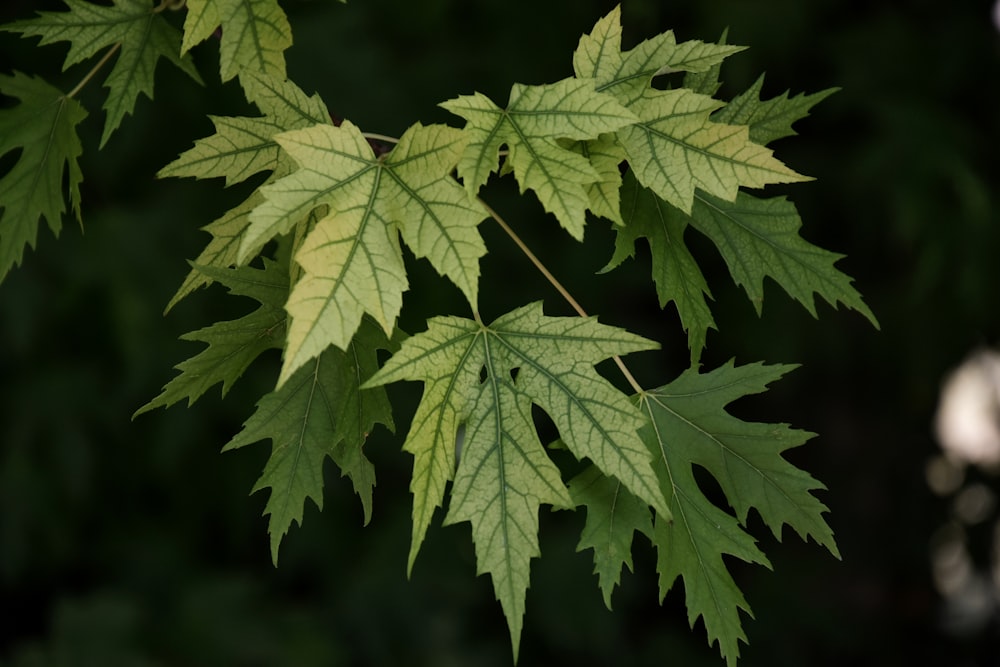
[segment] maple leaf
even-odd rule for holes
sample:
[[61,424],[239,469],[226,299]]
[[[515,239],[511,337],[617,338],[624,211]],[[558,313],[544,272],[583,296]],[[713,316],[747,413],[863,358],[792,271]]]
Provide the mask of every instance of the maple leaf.
[[[253,72],[245,72],[241,79],[248,101],[254,103],[264,115],[260,117],[211,117],[217,133],[195,142],[195,146],[159,171],[158,177],[226,178],[226,186],[243,181],[258,173],[270,171],[269,182],[288,174],[295,166],[274,139],[274,134],[329,121],[326,107],[317,95],[308,96],[292,82]],[[204,228],[213,237],[194,262],[198,266],[226,267],[239,263],[239,249],[250,223],[249,217],[252,210],[264,202],[264,196],[256,188],[247,199]],[[211,282],[211,276],[206,272],[193,268],[167,306],[167,311],[182,298],[196,289]]]
[[780,96],[764,101],[760,99],[765,75],[761,75],[750,88],[731,100],[727,105],[713,114],[713,118],[716,122],[748,126],[750,139],[756,143],[768,144],[775,140],[797,134],[792,128],[793,123],[807,116],[811,108],[838,90],[833,88],[806,95],[801,93],[790,97],[788,91]]
[[769,276],[816,318],[817,314],[813,295],[817,293],[833,306],[840,302],[861,313],[878,328],[878,321],[851,283],[851,278],[835,268],[834,263],[843,256],[810,244],[798,234],[802,222],[793,204],[784,198],[758,199],[741,192],[732,203],[698,191],[690,216],[638,184],[632,174],[627,174],[622,187],[624,227],[617,228],[615,253],[603,271],[611,270],[633,254],[636,240],[646,237],[651,250],[653,276],[661,306],[673,301],[688,335],[692,366],[696,364],[705,345],[707,330],[716,326],[706,300],[711,294],[704,277],[684,242],[684,232],[690,224],[714,242],[725,260],[735,282],[743,287],[759,315],[763,304],[763,279]]
[[640,185],[630,171],[625,178],[622,190],[622,215],[628,224],[617,229],[615,252],[609,263],[602,271],[608,271],[619,265],[624,259],[633,255],[636,241],[642,237],[647,238],[651,250],[652,272],[661,308],[671,301],[675,303],[683,328],[687,331],[692,366],[696,365],[705,346],[707,330],[716,326],[706,300],[711,294],[701,270],[684,243],[684,234],[690,219],[681,211],[662,200],[649,190]]
[[574,69],[578,77],[592,77],[598,91],[613,95],[638,117],[639,121],[620,128],[616,135],[639,182],[685,212],[692,210],[695,188],[732,201],[740,186],[752,187],[809,180],[793,171],[773,157],[772,151],[751,141],[747,126],[713,122],[710,117],[723,103],[688,89],[656,90],[651,87],[653,76],[676,71],[705,71],[740,47],[692,42],[676,43],[670,32],[642,43],[628,52],[621,52],[620,8],[616,8],[596,25],[591,34],[582,38],[574,56]]
[[273,136],[283,132],[330,122],[326,107],[318,95],[308,96],[292,82],[249,71],[244,73],[242,81],[248,101],[254,103],[264,115],[260,117],[229,117],[209,116],[216,130],[214,134],[196,141],[194,146],[159,171],[158,177],[190,177],[199,179],[224,177],[227,187],[264,171],[274,171],[280,163],[281,151]]
[[199,271],[229,288],[231,294],[249,297],[261,304],[256,310],[235,320],[217,322],[208,327],[183,335],[182,339],[203,342],[209,346],[200,353],[178,365],[179,375],[170,381],[159,395],[137,411],[136,415],[161,407],[167,407],[185,398],[192,404],[208,389],[219,382],[223,382],[222,395],[226,394],[233,383],[259,355],[268,349],[281,347],[284,339],[286,316],[283,306],[289,290],[287,262],[276,262],[265,259],[264,269],[245,267],[226,269],[214,267],[195,267]]
[[[746,641],[740,622],[740,608],[750,613],[749,607],[723,562],[723,553],[771,567],[751,536],[743,530],[750,508],[755,508],[779,540],[784,524],[790,524],[803,539],[811,536],[839,557],[831,530],[821,515],[828,510],[810,491],[825,488],[808,474],[787,462],[780,454],[805,442],[812,434],[791,429],[785,424],[746,423],[725,412],[726,405],[743,396],[761,392],[792,367],[757,364],[735,367],[732,362],[704,375],[691,368],[666,386],[638,396],[639,405],[650,421],[641,433],[654,455],[654,464],[673,517],[668,521],[657,515],[653,531],[662,598],[680,576],[683,580],[690,624],[703,617],[710,644],[718,641],[721,654],[730,666],[735,665],[739,652],[738,641]],[[705,497],[692,474],[695,465],[705,468],[718,482],[737,516],[724,512]]]
[[632,545],[634,533],[638,531],[647,536],[652,536],[652,518],[648,505],[629,492],[620,481],[602,474],[596,466],[589,466],[569,482],[569,490],[575,505],[587,507],[586,521],[576,551],[582,551],[591,547],[594,551],[595,569],[606,606],[611,610],[611,597],[614,587],[618,584],[623,564],[632,570]]
[[588,209],[596,215],[609,219],[619,225],[624,225],[621,214],[620,194],[622,183],[622,178],[619,166],[627,157],[613,135],[608,134],[591,141],[564,142],[567,148],[580,154],[591,163],[600,178],[596,181],[585,186],[588,199]]
[[678,43],[672,31],[667,31],[642,42],[626,53],[621,50],[622,30],[620,4],[596,23],[590,34],[582,36],[573,56],[574,71],[578,77],[593,77],[597,82],[597,90],[610,92],[627,106],[640,100],[645,96],[654,77],[675,72],[707,73],[714,71],[725,58],[746,48],[741,46],[707,43],[695,40]]
[[2,29],[40,38],[41,45],[63,41],[71,42],[64,63],[63,70],[94,55],[103,49],[120,44],[120,53],[105,82],[109,93],[104,105],[107,116],[100,144],[104,145],[127,114],[131,113],[140,94],[153,98],[154,73],[159,58],[164,57],[201,84],[201,79],[190,58],[182,57],[180,52],[181,34],[156,11],[149,0],[115,0],[110,7],[79,0],[63,0],[70,11],[62,12],[39,12],[38,17],[9,24]]
[[272,489],[264,513],[269,515],[272,559],[277,564],[280,543],[293,521],[301,524],[305,500],[311,497],[321,511],[323,506],[323,462],[328,455],[351,481],[362,502],[366,525],[370,519],[372,490],[375,484],[374,468],[361,449],[377,423],[392,429],[391,407],[383,388],[363,389],[361,385],[377,368],[377,350],[394,347],[377,325],[366,317],[346,351],[331,347],[301,368],[284,384],[262,398],[244,428],[222,450],[228,451],[265,439],[272,439],[272,452],[261,476],[250,493],[266,488]]
[[0,75],[0,93],[22,100],[17,106],[0,110],[0,157],[17,150],[21,152],[17,160],[0,180],[0,281],[16,265],[21,263],[25,246],[35,247],[39,219],[44,217],[53,234],[58,236],[65,207],[63,178],[66,172],[66,187],[73,212],[80,218],[80,186],[82,175],[78,161],[83,149],[75,128],[88,115],[81,105],[41,79],[16,72],[12,76]]
[[202,229],[211,234],[212,238],[199,255],[192,263],[195,267],[188,274],[165,308],[167,312],[183,298],[199,288],[209,284],[213,281],[212,274],[205,267],[223,269],[238,264],[238,250],[244,234],[250,224],[249,217],[253,209],[265,201],[259,190],[254,190],[248,198]]
[[286,71],[284,52],[292,43],[292,32],[286,16],[276,0],[187,0],[188,14],[185,21],[181,53],[186,53],[195,45],[209,38],[218,28],[222,29],[220,51],[220,74],[224,82],[250,71],[263,73],[284,79]]
[[[697,93],[709,96],[714,96],[721,87],[722,83],[720,79],[721,73],[722,59],[715,62],[710,66],[702,70],[689,70],[684,74],[682,87],[690,89]],[[718,43],[719,47],[727,44],[728,29],[723,31]]]
[[328,210],[311,229],[294,257],[305,273],[295,285],[286,307],[292,318],[280,382],[331,344],[344,349],[366,311],[388,332],[392,330],[408,285],[396,228],[418,257],[426,257],[439,272],[452,280],[476,307],[480,258],[486,250],[476,226],[487,216],[483,208],[472,203],[450,175],[464,144],[460,130],[440,125],[414,125],[405,132],[391,153],[377,158],[359,128],[346,121],[340,126],[321,125],[276,136],[283,149],[300,165],[298,171],[260,189],[268,200],[254,210],[240,253],[244,256],[276,234],[286,233],[320,206]]
[[556,83],[536,86],[513,84],[507,107],[502,109],[483,94],[464,95],[439,105],[466,120],[465,132],[469,141],[458,164],[458,172],[471,196],[475,196],[491,174],[497,170],[501,146],[508,145],[507,163],[512,169],[522,191],[533,189],[546,211],[553,213],[562,226],[577,240],[582,240],[586,211],[590,204],[588,186],[603,181],[602,175],[586,157],[560,144],[559,140],[592,140],[634,122],[637,118],[609,95],[597,93],[591,80],[569,78]]
[[[429,319],[427,331],[408,338],[366,387],[404,380],[423,380],[424,394],[403,448],[416,456],[411,487],[414,497],[414,522],[410,556],[411,567],[434,511],[441,504],[447,482],[454,476],[452,500],[445,523],[471,521],[480,573],[489,572],[508,620],[516,656],[521,627],[531,558],[539,554],[537,508],[543,503],[567,507],[573,503],[538,438],[531,414],[532,402],[551,415],[568,449],[579,458],[588,458],[605,474],[614,476],[646,503],[668,513],[650,468],[649,453],[636,433],[644,421],[625,397],[598,374],[592,365],[610,356],[657,347],[653,342],[587,318],[559,318],[543,316],[540,302],[514,310],[488,325],[452,316]],[[466,424],[461,457],[456,456],[456,439],[460,425]]]
[[804,240],[798,233],[801,221],[794,205],[783,197],[762,200],[741,192],[733,203],[699,192],[690,218],[692,225],[714,241],[726,262],[735,281],[744,288],[759,314],[762,308],[764,276],[770,276],[791,296],[803,304],[813,317],[817,317],[813,294],[817,293],[834,306],[839,301],[864,315],[877,328],[879,322],[851,284],[851,278],[834,267],[834,263],[844,256],[820,248]]

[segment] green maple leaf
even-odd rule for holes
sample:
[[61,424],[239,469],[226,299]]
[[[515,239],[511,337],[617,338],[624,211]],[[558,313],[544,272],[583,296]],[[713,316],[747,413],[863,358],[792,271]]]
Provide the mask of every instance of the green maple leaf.
[[[812,434],[793,430],[782,424],[746,423],[729,415],[724,407],[741,396],[762,392],[792,367],[755,364],[735,368],[732,362],[704,375],[691,368],[666,386],[639,396],[639,405],[651,422],[641,433],[653,454],[662,489],[670,506],[672,520],[656,519],[652,536],[657,549],[661,597],[667,593],[678,576],[683,578],[689,621],[693,625],[699,616],[703,617],[710,643],[718,642],[721,653],[729,665],[735,665],[739,652],[738,641],[746,641],[741,625],[739,609],[750,610],[723,562],[723,554],[771,566],[741,525],[746,523],[749,510],[754,507],[779,540],[784,523],[793,527],[803,539],[811,536],[839,557],[832,532],[821,515],[828,510],[811,492],[824,487],[812,477],[788,463],[780,454],[805,442]],[[718,481],[737,516],[725,512],[705,498],[693,475],[694,464],[705,469]]]
[[611,610],[611,595],[620,578],[621,570],[624,564],[632,571],[632,545],[634,533],[638,532],[652,537],[652,524],[649,506],[628,491],[620,481],[602,474],[596,466],[590,466],[569,482],[569,490],[575,505],[587,507],[586,521],[576,551],[582,551],[591,547],[594,551],[595,569],[606,606]]
[[844,256],[820,248],[804,240],[798,233],[801,221],[794,205],[783,197],[759,199],[741,192],[732,202],[698,192],[689,222],[697,229],[713,240],[726,262],[735,281],[744,288],[759,314],[762,309],[764,276],[770,276],[791,296],[803,304],[813,316],[817,316],[813,293],[818,293],[834,307],[838,301],[859,312],[878,328],[877,319],[851,284],[851,278],[834,267],[834,263]]
[[760,144],[768,144],[778,139],[797,134],[792,128],[793,123],[807,116],[811,108],[838,90],[833,88],[807,95],[801,94],[789,97],[788,91],[780,96],[764,101],[760,99],[765,75],[761,75],[750,88],[713,114],[713,121],[723,123],[749,126],[749,139]]
[[441,103],[442,107],[466,120],[465,132],[469,141],[458,165],[458,172],[471,196],[475,196],[491,174],[497,170],[501,147],[507,145],[507,161],[518,182],[522,193],[528,189],[534,190],[544,208],[555,215],[559,222],[577,240],[582,239],[586,212],[590,204],[588,187],[603,180],[602,175],[586,157],[561,145],[560,140],[593,140],[635,121],[635,116],[619,104],[612,96],[596,93],[592,81],[570,78],[551,84],[537,86],[513,85],[507,107],[502,109],[482,93],[463,96]]
[[362,389],[361,385],[377,368],[377,349],[391,349],[392,345],[377,325],[366,318],[346,351],[330,348],[301,368],[279,388],[264,396],[242,430],[224,447],[224,451],[239,448],[264,439],[272,439],[272,452],[263,472],[251,493],[269,487],[271,491],[264,513],[269,515],[272,559],[276,565],[280,543],[293,521],[301,524],[305,500],[311,497],[321,511],[323,506],[323,462],[328,455],[351,481],[362,502],[366,524],[370,520],[372,490],[375,484],[374,468],[361,449],[376,423],[392,428],[391,407],[383,388]]
[[222,381],[223,395],[261,353],[272,348],[280,349],[284,339],[286,318],[283,307],[289,288],[287,261],[278,263],[266,259],[264,270],[247,267],[224,269],[213,267],[195,267],[211,278],[228,287],[231,294],[249,297],[259,302],[260,306],[252,312],[235,320],[217,322],[208,327],[183,335],[182,339],[206,343],[208,347],[200,353],[178,365],[179,374],[164,387],[162,393],[137,411],[136,415],[160,407],[167,407],[186,398],[189,406],[212,386]]
[[212,274],[203,267],[222,269],[238,264],[239,255],[238,250],[244,234],[250,223],[249,216],[254,208],[264,202],[263,195],[256,189],[248,198],[219,218],[205,226],[203,230],[211,234],[212,238],[196,259],[192,262],[195,266],[185,278],[180,287],[168,303],[165,310],[168,311],[183,298],[197,289],[213,282]]
[[689,223],[689,217],[639,184],[630,172],[626,176],[622,191],[622,214],[627,224],[617,229],[615,253],[604,271],[617,267],[624,259],[633,255],[636,241],[642,237],[647,238],[651,250],[653,278],[656,286],[661,308],[670,302],[674,302],[684,328],[687,332],[692,366],[697,364],[706,341],[707,330],[716,326],[706,299],[711,295],[703,274],[684,243],[684,233]]
[[[722,60],[720,59],[705,69],[689,70],[684,74],[682,87],[690,89],[697,93],[709,96],[715,96],[722,84],[720,77],[721,73]],[[728,33],[728,29],[723,32],[717,46],[722,46],[726,45]]]
[[70,47],[63,66],[64,70],[94,55],[101,50],[120,44],[120,53],[105,82],[109,93],[104,105],[107,116],[101,142],[102,147],[127,114],[131,113],[140,94],[153,98],[154,73],[159,58],[164,57],[200,83],[201,79],[190,58],[181,57],[181,34],[154,9],[150,0],[115,0],[111,6],[103,6],[81,0],[64,0],[69,12],[40,12],[37,18],[10,23],[2,29],[41,37],[41,45],[68,40]]
[[[667,512],[650,467],[649,453],[636,433],[644,422],[627,399],[598,374],[592,365],[612,355],[654,348],[656,343],[599,323],[595,319],[545,317],[538,303],[510,312],[487,325],[455,317],[431,318],[426,332],[412,336],[369,382],[368,387],[403,380],[422,380],[425,384],[424,394],[403,448],[416,456],[411,486],[414,497],[414,521],[410,557],[411,566],[435,509],[441,505],[446,484],[454,476],[452,502],[445,522],[471,521],[480,573],[489,572],[508,621],[516,654],[521,628],[531,558],[538,555],[537,508],[543,503],[566,507],[573,503],[538,438],[530,411],[532,402],[551,415],[569,450],[579,458],[589,458],[603,473],[614,476],[644,502]],[[466,428],[456,471],[456,439],[462,423]]]
[[591,34],[582,38],[574,57],[574,69],[578,77],[588,77],[594,79],[598,91],[613,95],[638,117],[639,121],[621,128],[616,135],[639,182],[685,212],[691,211],[696,188],[729,200],[734,199],[740,186],[757,188],[772,183],[786,183],[807,180],[773,157],[772,151],[751,141],[747,126],[713,122],[709,116],[724,104],[688,89],[657,90],[650,87],[654,76],[675,71],[706,71],[740,47],[692,42],[676,43],[670,32],[642,43],[630,51],[622,52],[619,8],[597,23]]
[[[286,175],[294,169],[293,161],[282,151],[274,138],[275,134],[330,121],[325,105],[317,95],[308,96],[292,82],[253,72],[245,72],[241,80],[248,100],[255,104],[264,115],[260,117],[211,117],[217,133],[195,142],[194,146],[158,172],[159,177],[225,178],[227,186],[244,180],[258,173],[271,171],[267,183]],[[240,263],[240,246],[250,225],[250,212],[265,201],[257,189],[247,199],[204,228],[213,237],[195,261],[195,265],[223,268]],[[168,304],[167,311],[186,295],[211,282],[211,277],[204,271],[193,268]]]
[[199,179],[225,177],[226,186],[243,181],[257,173],[276,170],[282,158],[281,149],[273,137],[283,132],[331,122],[326,107],[318,95],[308,96],[292,82],[249,71],[243,75],[242,80],[248,101],[254,103],[264,115],[260,117],[230,117],[208,116],[217,130],[214,134],[196,141],[194,146],[158,172],[158,177],[190,177]]
[[228,81],[238,74],[253,71],[284,79],[286,71],[284,52],[292,43],[292,32],[286,16],[276,0],[187,0],[188,14],[185,21],[181,53],[185,53],[195,45],[205,40],[221,26],[220,71],[222,81]]
[[[17,106],[0,110],[0,157],[17,150],[21,152],[17,160],[0,180],[0,281],[16,265],[21,263],[25,246],[35,247],[39,218],[43,217],[54,234],[58,236],[65,207],[64,192],[68,191],[71,208],[80,219],[80,185],[83,176],[77,161],[83,150],[75,128],[88,115],[81,105],[41,79],[15,72],[12,76],[0,75],[0,93],[22,100]],[[64,173],[67,177],[64,191]]]
[[464,146],[461,131],[441,125],[424,126],[417,124],[408,129],[388,156],[377,157],[358,128],[346,120],[340,127],[321,125],[278,135],[277,140],[299,165],[299,170],[261,189],[268,201],[254,209],[240,252],[244,257],[276,234],[288,232],[314,210],[324,206],[328,210],[306,235],[295,257],[304,272],[294,288],[287,305],[291,320],[280,383],[304,363],[332,344],[343,349],[349,341],[366,311],[389,333],[393,328],[407,283],[398,237],[398,231],[418,257],[426,257],[438,271],[452,280],[476,308],[480,259],[486,249],[476,227],[486,216],[484,209],[470,201],[450,174]]

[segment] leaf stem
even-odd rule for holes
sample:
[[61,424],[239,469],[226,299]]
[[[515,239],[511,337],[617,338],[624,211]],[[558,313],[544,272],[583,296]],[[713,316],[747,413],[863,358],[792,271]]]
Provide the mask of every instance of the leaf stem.
[[[525,243],[502,217],[484,201],[479,197],[479,202],[491,217],[507,234],[535,267],[581,317],[588,317],[587,313],[568,291],[528,247]],[[614,354],[613,359],[628,382],[637,394],[645,392],[625,365],[620,356]]]
[[111,58],[121,47],[121,42],[118,42],[108,49],[108,50],[102,58],[66,96],[68,98],[74,98],[83,88]]
[[364,132],[361,134],[364,138],[393,144],[397,144],[400,139],[390,136],[376,133]]

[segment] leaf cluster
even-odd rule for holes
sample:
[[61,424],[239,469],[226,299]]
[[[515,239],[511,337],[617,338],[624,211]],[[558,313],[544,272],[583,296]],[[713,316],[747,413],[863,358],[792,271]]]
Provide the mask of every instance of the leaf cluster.
[[[398,139],[365,132],[352,121],[334,122],[320,97],[306,94],[287,77],[284,53],[292,44],[291,27],[276,0],[116,1],[110,6],[66,0],[67,11],[46,13],[3,27],[48,43],[69,42],[65,68],[104,54],[80,86],[108,65],[103,147],[142,94],[152,97],[154,69],[161,56],[201,82],[188,50],[209,39],[218,41],[221,80],[236,79],[259,115],[210,117],[215,129],[159,172],[160,177],[223,178],[228,186],[262,175],[245,200],[205,227],[211,237],[167,308],[211,282],[258,304],[241,318],[213,323],[184,337],[205,344],[140,412],[196,399],[220,382],[223,394],[268,349],[282,351],[277,382],[225,449],[271,440],[271,455],[253,491],[267,488],[272,559],[293,522],[301,522],[306,498],[323,507],[323,461],[329,456],[352,482],[369,521],[376,473],[363,448],[373,428],[395,429],[386,385],[407,380],[423,383],[423,394],[402,446],[413,456],[411,570],[437,510],[447,504],[444,523],[470,523],[479,573],[488,573],[508,621],[516,660],[533,557],[539,556],[539,509],[586,509],[579,549],[593,549],[599,585],[608,607],[638,532],[656,546],[661,598],[682,578],[690,622],[703,618],[708,638],[735,665],[749,607],[728,571],[723,556],[769,565],[746,526],[752,508],[779,540],[785,524],[839,555],[813,478],[781,456],[811,437],[786,425],[743,422],[725,411],[732,400],[763,391],[789,367],[729,364],[703,373],[698,364],[714,321],[707,282],[685,242],[690,227],[711,240],[759,313],[767,276],[816,316],[815,296],[848,306],[878,324],[832,254],[801,238],[799,214],[788,198],[759,196],[765,185],[809,181],[776,158],[769,143],[794,134],[792,125],[832,91],[762,99],[763,79],[728,102],[716,99],[721,63],[743,47],[678,39],[667,31],[624,51],[619,8],[601,18],[572,54],[572,76],[544,85],[513,84],[505,102],[474,92],[440,104],[463,122],[459,126],[412,124]],[[621,357],[659,347],[652,341],[589,317],[482,197],[493,175],[512,178],[577,242],[598,217],[611,221],[617,236],[605,272],[622,264],[645,238],[661,308],[673,302],[687,335],[691,368],[655,390],[638,386]],[[41,216],[58,233],[67,198],[80,217],[79,126],[87,114],[75,97],[29,75],[0,75],[0,90],[21,103],[0,113],[0,153],[21,152],[0,182],[0,278],[21,261],[25,245],[34,246]],[[478,228],[487,219],[501,226],[578,311],[580,317],[550,317],[536,301],[484,322],[479,313],[480,261],[489,251]],[[461,290],[469,312],[428,319],[425,330],[407,337],[396,325],[409,284],[403,245]],[[708,500],[694,476],[695,465],[709,472],[722,487],[728,509]],[[595,368],[607,359],[615,360],[633,390],[626,395]],[[558,443],[541,442],[534,409],[543,410],[559,431]],[[567,451],[583,471],[570,475],[551,457],[553,446]],[[167,16],[167,9],[183,9],[183,25]]]

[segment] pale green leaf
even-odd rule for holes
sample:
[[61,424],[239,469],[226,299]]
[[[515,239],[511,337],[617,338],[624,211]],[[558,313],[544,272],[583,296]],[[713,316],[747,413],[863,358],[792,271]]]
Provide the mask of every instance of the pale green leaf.
[[541,303],[510,312],[497,320],[490,327],[498,342],[491,351],[497,363],[511,369],[518,368],[517,385],[550,415],[568,447],[579,459],[588,458],[604,472],[622,481],[631,491],[650,505],[665,513],[666,509],[656,489],[655,478],[649,474],[648,455],[635,433],[644,423],[622,394],[614,390],[594,369],[593,364],[612,355],[657,348],[656,343],[619,329],[600,324],[593,318],[546,318],[542,316]]
[[488,215],[483,207],[470,202],[462,188],[450,175],[464,147],[464,135],[458,130],[442,125],[422,126],[418,124],[405,132],[397,145],[384,161],[390,188],[384,196],[392,210],[389,217],[400,225],[403,239],[417,257],[426,257],[438,272],[447,277],[463,292],[473,309],[478,306],[479,259],[486,254],[486,247],[477,229],[478,224]]
[[[374,212],[367,199],[343,199],[345,209],[321,219],[305,239],[294,258],[303,271],[290,296],[285,308],[291,318],[279,386],[285,382],[297,369],[332,345],[345,349],[359,326],[364,313],[370,314],[386,332],[393,330],[402,302],[402,295],[408,285],[395,229]],[[374,173],[368,182],[356,181],[360,187],[376,185]]]
[[481,329],[477,322],[455,317],[439,317],[429,320],[427,331],[408,339],[390,360],[368,383],[373,386],[404,380],[422,380],[424,384],[423,396],[414,416],[403,448],[415,457],[410,487],[413,498],[413,519],[411,545],[408,560],[408,572],[412,570],[413,564],[436,509],[442,505],[447,483],[453,479],[456,463],[456,442],[460,426],[465,423],[478,396],[482,363],[478,348]]
[[458,173],[473,198],[491,174],[497,170],[500,148],[507,145],[508,160],[522,192],[528,189],[534,190],[545,210],[553,214],[574,238],[582,240],[586,211],[589,205],[588,186],[604,179],[585,156],[559,145],[559,139],[581,141],[598,139],[601,134],[613,132],[637,119],[611,96],[597,93],[592,81],[570,78],[551,84],[537,86],[513,85],[506,108],[502,109],[481,93],[459,97],[443,103],[442,107],[467,120],[465,131],[468,143],[458,164]]
[[621,216],[620,193],[622,182],[619,166],[626,158],[624,151],[615,140],[613,135],[603,135],[596,140],[588,141],[565,142],[567,148],[579,153],[590,162],[599,176],[599,180],[585,186],[588,199],[588,207],[594,214],[610,220],[619,225],[624,224]]
[[[508,373],[488,372],[488,376],[476,395],[468,418],[462,454],[455,477],[450,506],[445,524],[470,521],[477,555],[477,574],[489,573],[508,622],[516,662],[524,612],[524,602],[530,578],[530,560],[540,555],[538,540],[538,508],[543,503],[564,507],[573,504],[561,480],[559,470],[546,454],[533,425],[530,398],[518,390]],[[489,343],[484,346],[489,355]]]
[[[432,318],[426,332],[409,337],[368,384],[377,385],[403,380],[423,380],[426,388],[404,447],[416,456],[411,490],[414,494],[414,537],[410,557],[411,565],[436,507],[440,506],[447,482],[456,476],[448,522],[472,521],[480,572],[489,572],[508,619],[516,648],[521,626],[530,558],[537,554],[537,508],[542,502],[564,507],[572,502],[537,438],[530,406],[535,403],[553,418],[568,448],[577,458],[590,458],[605,474],[614,475],[646,503],[668,512],[650,466],[649,453],[636,431],[645,423],[627,399],[594,371],[593,365],[609,356],[656,347],[652,342],[587,318],[546,318],[537,303],[503,315],[488,326],[454,317]],[[467,425],[456,474],[456,442],[461,424]]]
[[611,596],[620,579],[622,565],[633,569],[631,551],[634,533],[639,532],[648,536],[652,535],[652,518],[648,505],[631,494],[619,480],[603,475],[596,466],[589,466],[569,482],[569,490],[575,504],[586,507],[586,521],[576,551],[582,551],[591,547],[594,551],[595,570],[606,606],[611,610]]
[[292,32],[286,16],[276,0],[187,0],[187,15],[181,52],[186,53],[190,48],[211,36],[217,28],[221,27],[220,62],[220,73],[223,81],[228,81],[238,74],[242,75],[249,72],[263,73],[278,78],[284,78],[286,73],[284,52],[292,43]]
[[255,311],[237,319],[217,322],[208,327],[183,335],[182,339],[202,342],[208,345],[206,349],[175,367],[181,372],[165,386],[162,393],[137,411],[136,415],[161,407],[167,407],[186,398],[189,406],[212,386],[221,382],[223,396],[252,362],[267,349],[281,348],[284,339],[286,318],[283,306],[289,290],[287,261],[283,264],[265,260],[265,269],[246,267],[231,269],[199,266],[195,269],[206,274],[206,278],[220,282],[228,288],[231,294],[250,297],[261,304]]
[[722,123],[748,126],[751,141],[766,145],[778,139],[797,134],[792,128],[793,123],[808,116],[811,108],[839,89],[833,88],[808,95],[800,94],[790,97],[787,91],[780,96],[762,102],[760,97],[765,76],[761,75],[749,89],[729,102],[726,106],[714,113],[712,117],[713,121]]
[[582,37],[574,54],[573,63],[576,76],[594,78],[598,91],[611,93],[627,107],[641,99],[655,76],[676,72],[706,72],[717,66],[728,56],[740,51],[746,47],[692,41],[677,42],[672,31],[667,31],[642,42],[629,51],[622,52],[621,10],[619,5],[597,23],[591,33]]
[[615,252],[605,271],[618,266],[624,259],[633,255],[638,238],[646,238],[651,249],[652,275],[656,286],[661,308],[674,301],[683,327],[687,332],[692,366],[696,366],[704,348],[708,329],[717,327],[706,300],[712,296],[701,270],[684,243],[684,234],[689,222],[688,216],[662,200],[649,190],[641,186],[630,172],[626,176],[622,190],[622,214],[626,225],[617,229]]
[[774,158],[771,151],[752,142],[745,126],[724,124],[711,121],[709,115],[723,104],[689,89],[657,90],[651,87],[653,76],[676,71],[701,72],[710,70],[741,47],[693,42],[677,43],[669,32],[645,41],[630,51],[621,52],[620,10],[616,8],[596,25],[591,34],[583,37],[574,56],[576,76],[593,78],[598,90],[613,95],[638,117],[638,121],[618,129],[617,136],[640,183],[685,212],[690,212],[696,187],[727,200],[733,200],[740,186],[756,188],[772,183],[784,183],[808,180]]
[[131,113],[140,93],[152,99],[155,67],[160,57],[164,57],[200,83],[200,78],[190,58],[181,56],[181,34],[157,12],[149,0],[115,0],[110,7],[80,0],[64,0],[69,12],[40,12],[38,17],[9,24],[2,29],[40,37],[42,45],[63,41],[71,42],[64,64],[64,69],[115,45],[120,45],[120,52],[105,81],[109,93],[104,105],[107,117],[101,141],[102,147],[127,114]]
[[186,0],[185,5],[186,16],[183,29],[181,52],[186,55],[190,49],[212,36],[215,31],[220,28],[223,21],[222,11],[229,9],[225,0]]
[[759,313],[762,309],[764,276],[770,276],[791,296],[803,304],[813,316],[817,315],[813,296],[816,292],[833,306],[839,301],[862,314],[877,327],[877,319],[851,284],[851,278],[834,267],[834,263],[843,256],[812,245],[799,235],[801,221],[794,205],[784,198],[758,199],[741,192],[733,203],[702,193],[697,193],[690,220],[692,225],[711,239],[718,247],[735,281],[744,288]]
[[390,349],[391,345],[375,323],[365,320],[346,351],[330,348],[299,370],[279,388],[264,396],[242,430],[223,449],[232,450],[265,439],[272,440],[272,453],[252,493],[268,487],[271,491],[264,513],[269,515],[272,559],[277,564],[280,542],[294,521],[301,525],[305,500],[310,497],[323,510],[323,462],[328,455],[350,479],[362,501],[366,524],[371,516],[371,495],[375,482],[373,466],[361,450],[371,430],[379,423],[393,429],[390,404],[383,388],[362,389],[361,384],[377,367],[377,349]]
[[810,180],[796,173],[774,158],[771,150],[750,141],[747,126],[713,123],[708,116],[722,104],[708,97],[683,89],[665,91],[649,90],[630,107],[641,118],[641,122],[619,131],[618,138],[639,181],[662,198],[686,212],[691,212],[696,188],[726,200],[734,200],[740,186],[759,188],[772,183],[786,183]]
[[350,339],[364,311],[371,315],[389,332],[393,329],[407,284],[398,237],[399,230],[418,257],[425,255],[437,270],[454,281],[474,305],[478,287],[478,261],[486,249],[476,228],[486,211],[470,202],[450,175],[462,147],[460,131],[445,127],[413,125],[390,154],[377,159],[361,131],[346,120],[341,127],[321,125],[280,135],[276,139],[300,167],[296,172],[261,189],[267,200],[251,214],[251,226],[243,240],[240,256],[246,256],[276,234],[286,233],[320,205],[330,210],[309,232],[295,258],[304,271],[286,306],[292,318],[281,382],[298,367],[331,344],[343,348]]
[[15,72],[12,76],[0,75],[0,93],[21,100],[18,105],[0,110],[0,157],[14,151],[21,151],[15,163],[0,179],[0,281],[15,266],[21,263],[25,246],[35,247],[40,217],[44,217],[50,229],[57,237],[61,229],[67,193],[72,208],[79,220],[80,214],[80,186],[82,175],[78,161],[83,149],[75,129],[88,114],[81,105],[41,79]]

